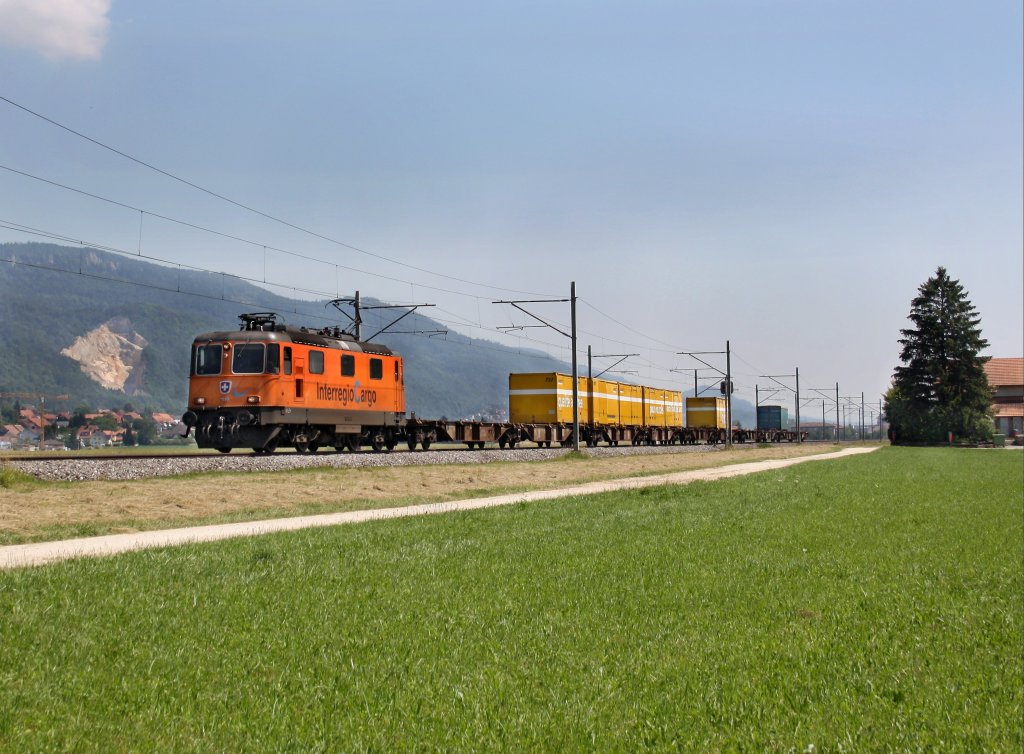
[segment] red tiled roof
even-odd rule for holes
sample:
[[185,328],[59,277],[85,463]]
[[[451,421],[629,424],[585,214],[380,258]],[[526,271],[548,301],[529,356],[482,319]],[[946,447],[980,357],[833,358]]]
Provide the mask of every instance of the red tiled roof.
[[991,387],[1024,385],[1024,358],[991,358],[984,366],[989,383]]

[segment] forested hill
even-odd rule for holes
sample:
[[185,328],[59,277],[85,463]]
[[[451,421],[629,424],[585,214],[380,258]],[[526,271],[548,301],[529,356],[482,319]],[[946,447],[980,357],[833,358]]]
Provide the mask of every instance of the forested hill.
[[[323,327],[328,314],[338,315],[322,301],[306,302],[284,298],[238,279],[216,274],[185,271],[98,250],[33,243],[0,244],[0,392],[28,392],[53,395],[68,394],[70,406],[119,407],[126,403],[180,415],[186,405],[189,347],[196,333],[236,328],[238,314],[247,311],[277,311],[289,324]],[[443,338],[396,334],[375,338],[402,353],[406,361],[407,409],[425,417],[466,418],[507,407],[507,381],[509,372],[566,371],[568,366],[536,351],[523,352],[489,341],[450,333]],[[364,333],[372,333],[389,322],[395,311],[364,311]],[[403,319],[402,330],[437,330],[445,327],[416,312]],[[103,356],[113,348],[120,356]],[[367,306],[378,302],[364,298]]]

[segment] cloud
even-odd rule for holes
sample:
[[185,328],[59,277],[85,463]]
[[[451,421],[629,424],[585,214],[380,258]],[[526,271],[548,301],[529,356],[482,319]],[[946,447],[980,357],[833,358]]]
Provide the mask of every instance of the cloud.
[[108,14],[112,0],[0,0],[0,45],[34,50],[51,60],[99,60],[106,41],[109,24]]

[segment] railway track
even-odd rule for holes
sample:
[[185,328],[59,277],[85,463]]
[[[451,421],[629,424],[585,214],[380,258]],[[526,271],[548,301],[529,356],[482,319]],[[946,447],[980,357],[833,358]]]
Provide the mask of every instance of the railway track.
[[[436,452],[398,451],[389,453],[366,451],[338,453],[334,452],[307,453],[283,452],[268,455],[245,452],[226,454],[210,453],[143,455],[76,456],[70,453],[59,456],[9,459],[0,461],[19,471],[44,480],[65,481],[131,480],[158,477],[170,477],[187,474],[283,471],[321,467],[345,469],[423,465],[475,464],[534,461],[560,458],[571,451],[563,448],[520,447],[515,449],[467,449],[454,446]],[[632,446],[587,448],[587,455],[595,457],[717,452],[721,446]]]

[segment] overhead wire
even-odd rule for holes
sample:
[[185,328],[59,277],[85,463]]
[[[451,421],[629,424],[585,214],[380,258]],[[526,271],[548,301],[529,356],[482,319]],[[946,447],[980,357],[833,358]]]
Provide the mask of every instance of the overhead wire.
[[[63,234],[18,223],[0,218],[0,227],[38,237],[80,245],[84,249],[88,248],[168,266],[164,269],[176,268],[217,276],[227,277],[257,286],[266,285],[285,291],[297,292],[327,298],[329,293],[218,271],[201,268],[109,246],[90,242]],[[73,270],[31,263],[23,260],[0,258],[0,262],[20,266],[60,273],[75,274],[92,279],[137,286],[142,288],[249,306],[271,306],[266,302],[229,298],[223,295],[217,296],[176,288],[100,275],[82,270]],[[519,337],[543,347],[558,350],[563,346],[527,336]],[[325,322],[336,322],[335,318],[304,312],[300,315],[309,319]],[[464,335],[469,342],[465,344],[501,353],[501,348],[490,347]],[[505,335],[501,331],[478,327],[482,331],[495,335]],[[299,314],[296,299],[292,313]],[[444,342],[459,343],[458,339]],[[453,324],[439,319],[442,324]]]
[[312,262],[334,267],[392,282],[415,285],[435,291],[477,299],[482,298],[475,294],[419,283],[365,270],[325,259],[282,248],[203,226],[119,201],[7,166],[0,164],[0,169],[106,203],[206,233],[256,247]]
[[517,290],[466,279],[442,273],[388,257],[331,237],[255,208],[165,170],[87,135],[16,102],[0,94],[0,100],[41,120],[110,152],[173,180],[251,213],[327,242],[373,258],[423,273],[481,288],[526,295],[539,295],[543,296],[548,294]]
[[[554,296],[549,294],[507,288],[442,273],[385,256],[307,228],[239,201],[168,171],[90,136],[0,94],[1,101],[72,135],[177,182],[246,211],[310,236],[375,259],[429,275],[484,289],[533,296]],[[479,295],[406,280],[357,268],[247,239],[137,207],[5,166],[0,165],[4,170],[140,213],[140,219],[146,215],[239,242],[314,262],[385,280],[416,286],[444,293],[482,300]],[[89,243],[93,247],[191,269],[225,275],[247,281],[315,295],[330,296],[327,292],[310,290],[242,277],[231,273],[211,271],[142,255],[140,242],[139,253],[130,253]],[[648,349],[653,352],[678,354],[677,347],[634,328],[611,316],[580,296],[579,301],[596,313],[624,329],[662,347]],[[582,334],[598,337],[608,342],[636,348],[633,343],[612,338],[607,335],[581,330]],[[40,236],[82,244],[86,242],[41,232]],[[521,334],[516,338],[536,342],[550,348],[561,348]],[[672,371],[648,360],[649,368],[665,372]],[[757,367],[733,352],[737,359],[759,372]],[[7,228],[23,232],[26,227],[13,223]],[[474,327],[470,321],[464,319],[461,326]],[[504,334],[481,326],[476,329]]]

